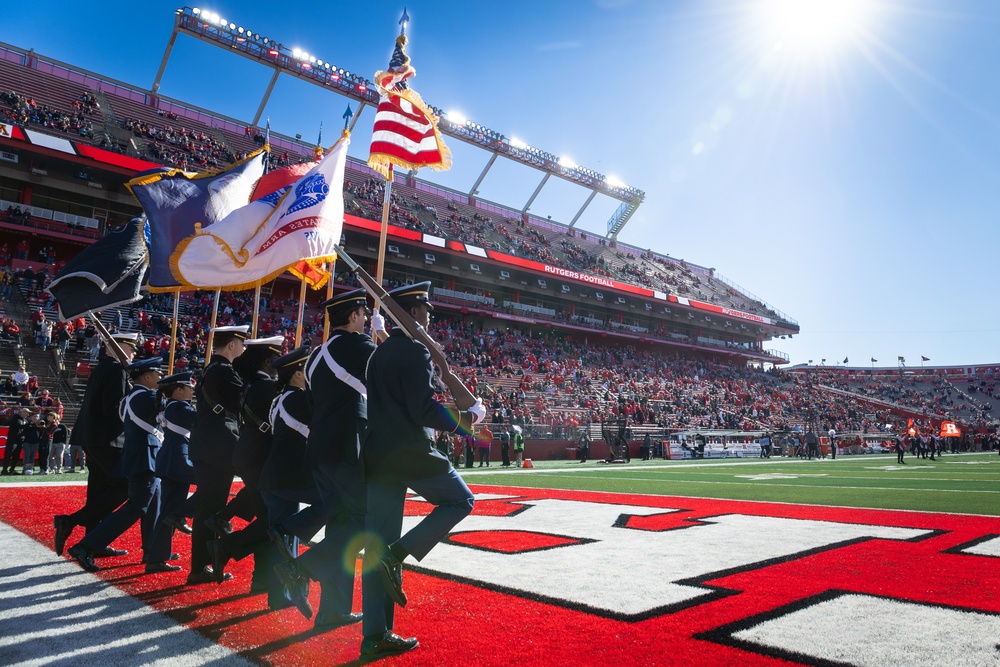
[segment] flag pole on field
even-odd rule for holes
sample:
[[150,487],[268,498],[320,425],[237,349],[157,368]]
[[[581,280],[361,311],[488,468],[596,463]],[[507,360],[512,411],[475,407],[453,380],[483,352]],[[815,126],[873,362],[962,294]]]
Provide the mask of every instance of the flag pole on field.
[[170,348],[169,349],[168,371],[167,375],[173,375],[174,371],[177,336],[179,311],[180,288],[173,293],[174,299],[173,318],[172,322]]
[[216,326],[217,322],[217,316],[219,308],[221,296],[221,288],[215,290],[213,310],[210,319],[210,326],[207,339],[205,353],[205,367],[209,366],[212,351],[212,347],[214,343],[214,334],[213,330]]

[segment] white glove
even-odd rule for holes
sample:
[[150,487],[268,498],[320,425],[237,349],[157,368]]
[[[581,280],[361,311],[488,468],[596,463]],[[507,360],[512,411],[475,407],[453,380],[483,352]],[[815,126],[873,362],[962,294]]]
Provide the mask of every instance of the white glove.
[[377,309],[373,311],[370,319],[373,332],[385,331],[385,320],[380,314]]
[[476,401],[468,410],[474,417],[473,426],[477,425],[486,419],[486,410],[480,397]]

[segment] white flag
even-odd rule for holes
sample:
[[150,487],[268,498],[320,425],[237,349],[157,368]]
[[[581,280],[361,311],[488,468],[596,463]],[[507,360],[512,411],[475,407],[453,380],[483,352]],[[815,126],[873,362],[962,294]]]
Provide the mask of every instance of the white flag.
[[186,287],[203,288],[248,289],[272,279],[293,265],[305,260],[315,263],[334,260],[336,256],[334,246],[340,242],[344,218],[343,191],[344,172],[349,138],[343,137],[316,166],[296,182],[232,212],[217,223],[202,228],[196,225],[195,234],[181,241],[170,260],[174,277]]

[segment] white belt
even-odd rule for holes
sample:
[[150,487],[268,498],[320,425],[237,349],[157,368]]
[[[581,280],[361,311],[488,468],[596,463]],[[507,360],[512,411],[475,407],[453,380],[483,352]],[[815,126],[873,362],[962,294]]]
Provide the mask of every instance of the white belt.
[[329,351],[329,345],[341,334],[337,334],[330,338],[327,343],[320,347],[319,353],[313,361],[311,366],[307,370],[307,382],[311,389],[311,378],[317,367],[321,359],[325,361],[328,367],[336,378],[355,390],[367,401],[366,387],[360,380],[349,372],[335,361]]

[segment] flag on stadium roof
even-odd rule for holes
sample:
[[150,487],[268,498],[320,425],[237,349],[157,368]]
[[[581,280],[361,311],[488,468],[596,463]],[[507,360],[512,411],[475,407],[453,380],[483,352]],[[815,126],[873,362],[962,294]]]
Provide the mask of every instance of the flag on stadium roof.
[[380,98],[375,118],[368,165],[388,180],[392,164],[410,170],[426,166],[436,170],[448,170],[451,165],[451,154],[444,142],[437,127],[437,119],[418,94],[409,88],[405,81],[415,76],[415,70],[410,64],[410,58],[405,52],[406,42],[405,27],[408,17],[405,12],[400,22],[403,28],[396,40],[394,51],[387,70],[376,72],[374,79]]
[[928,357],[921,355],[921,360],[925,362],[930,360]]
[[845,357],[844,361],[842,362],[845,364],[847,364],[849,360],[848,361],[848,357]]
[[137,217],[83,250],[69,261],[47,288],[57,300],[60,320],[72,319],[91,311],[129,304],[142,299],[140,291],[148,266],[148,254],[144,235],[147,227],[145,217]]
[[173,291],[181,287],[183,283],[171,272],[170,257],[182,240],[194,234],[196,224],[207,226],[217,223],[238,208],[247,205],[257,182],[265,172],[267,153],[260,149],[222,172],[194,174],[177,169],[160,169],[138,174],[125,185],[142,206],[149,221],[149,290],[153,292]]
[[[170,266],[175,278],[186,288],[249,289],[288,270],[314,288],[322,286],[329,278],[329,271],[321,270],[323,262],[333,262],[336,257],[335,247],[340,241],[344,219],[343,198],[343,179],[349,139],[346,132],[320,162],[295,182],[234,210],[218,222],[206,226],[196,225],[193,234],[181,240],[170,259]],[[300,266],[303,259],[309,263],[308,267]]]
[[873,357],[871,359],[872,364],[873,363],[877,363],[878,360]]

